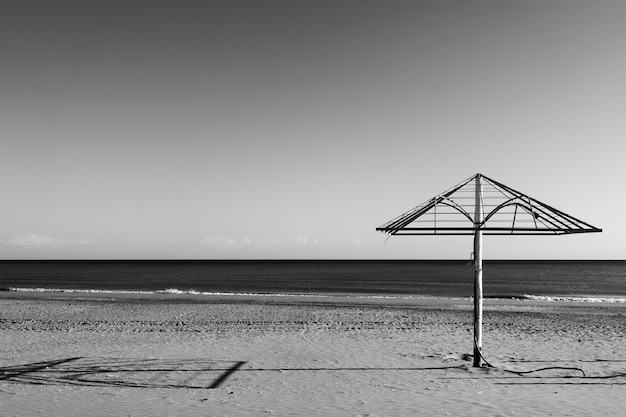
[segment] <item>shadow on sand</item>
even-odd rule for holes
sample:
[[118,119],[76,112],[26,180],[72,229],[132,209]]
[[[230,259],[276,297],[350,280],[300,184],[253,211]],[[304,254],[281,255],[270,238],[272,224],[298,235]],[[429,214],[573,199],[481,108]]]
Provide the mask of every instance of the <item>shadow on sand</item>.
[[217,388],[233,373],[246,363],[244,362],[179,359],[133,359],[72,357],[63,359],[25,364],[0,368],[0,381],[38,385],[114,386],[119,387],[208,389]]
[[[22,384],[39,385],[58,385],[149,388],[213,389],[220,387],[234,372],[332,372],[406,371],[461,370],[462,374],[449,374],[440,376],[436,379],[490,379],[498,384],[597,384],[601,383],[624,384],[623,381],[601,381],[626,377],[625,373],[620,372],[608,375],[582,376],[562,373],[549,375],[525,376],[507,374],[508,371],[495,368],[471,368],[468,364],[425,367],[315,367],[286,367],[264,368],[242,367],[247,363],[243,361],[223,361],[196,359],[135,359],[71,357],[62,359],[32,363],[14,366],[0,367],[0,381]],[[542,369],[562,370],[571,370],[575,368],[548,367]],[[542,368],[534,371],[523,372],[513,371],[515,373],[539,372]],[[514,361],[518,363],[525,361]]]
[[305,371],[310,372],[345,371],[420,371],[454,369],[460,366],[423,367],[415,368],[369,368],[365,367],[313,368],[304,367],[296,368],[242,368],[246,361],[220,361],[192,359],[131,359],[72,357],[67,358],[0,368],[0,381],[23,384],[40,385],[106,386],[113,387],[209,389],[219,388],[235,371],[262,372]]

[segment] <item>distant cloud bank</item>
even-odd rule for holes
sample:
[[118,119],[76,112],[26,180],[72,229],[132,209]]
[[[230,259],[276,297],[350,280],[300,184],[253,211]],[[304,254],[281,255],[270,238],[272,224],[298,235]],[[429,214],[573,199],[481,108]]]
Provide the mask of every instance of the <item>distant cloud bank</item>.
[[251,247],[264,248],[276,247],[282,244],[282,242],[273,240],[261,240],[248,237],[238,238],[219,236],[205,236],[203,239],[203,243],[208,246],[217,247],[228,249],[247,248]]
[[295,242],[296,246],[306,246],[310,245],[317,246],[321,246],[320,242],[317,240],[309,241],[309,234],[307,234],[303,236],[297,236]]
[[81,246],[89,245],[89,242],[82,240],[74,241],[66,239],[40,235],[29,233],[31,234],[24,234],[16,236],[8,242],[8,245],[17,248],[59,248]]
[[254,248],[274,248],[282,246],[293,246],[297,247],[310,246],[321,246],[321,243],[316,239],[311,240],[309,234],[302,236],[296,236],[294,240],[287,241],[258,239],[249,237],[237,237],[215,236],[205,236],[202,240],[203,244],[211,247],[227,249]]

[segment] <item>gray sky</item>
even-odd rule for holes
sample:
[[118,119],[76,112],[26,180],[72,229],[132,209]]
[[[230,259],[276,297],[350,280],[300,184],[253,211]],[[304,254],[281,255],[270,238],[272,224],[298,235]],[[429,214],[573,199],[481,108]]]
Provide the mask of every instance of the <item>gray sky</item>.
[[602,234],[552,237],[485,237],[484,258],[626,258],[623,181],[626,176],[624,149],[626,125],[626,2],[620,1],[226,1],[39,1],[5,1],[0,4],[0,190],[0,258],[469,258],[472,237],[400,237],[388,239],[374,228],[470,176],[479,172],[605,230]]

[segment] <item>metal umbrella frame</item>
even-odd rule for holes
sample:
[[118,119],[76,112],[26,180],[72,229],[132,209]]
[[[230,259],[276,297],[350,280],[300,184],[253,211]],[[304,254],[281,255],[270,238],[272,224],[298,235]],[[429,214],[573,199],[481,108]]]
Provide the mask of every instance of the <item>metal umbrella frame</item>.
[[602,230],[488,177],[478,173],[375,229],[391,236],[424,235],[474,235],[474,346],[473,367],[481,367],[483,291],[482,278],[483,270],[482,235],[555,235],[598,232]]

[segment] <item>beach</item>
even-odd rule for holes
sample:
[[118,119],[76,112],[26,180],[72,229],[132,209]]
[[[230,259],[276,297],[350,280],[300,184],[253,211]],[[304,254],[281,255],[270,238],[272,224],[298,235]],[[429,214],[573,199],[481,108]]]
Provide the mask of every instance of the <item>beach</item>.
[[483,355],[492,367],[472,368],[472,299],[466,298],[407,297],[403,298],[229,296],[76,294],[4,292],[0,293],[0,403],[5,416],[131,416],[255,416],[260,415],[305,416],[404,416],[408,415],[501,416],[596,416],[621,414],[626,404],[626,354],[622,348],[626,329],[626,304],[485,299]]

